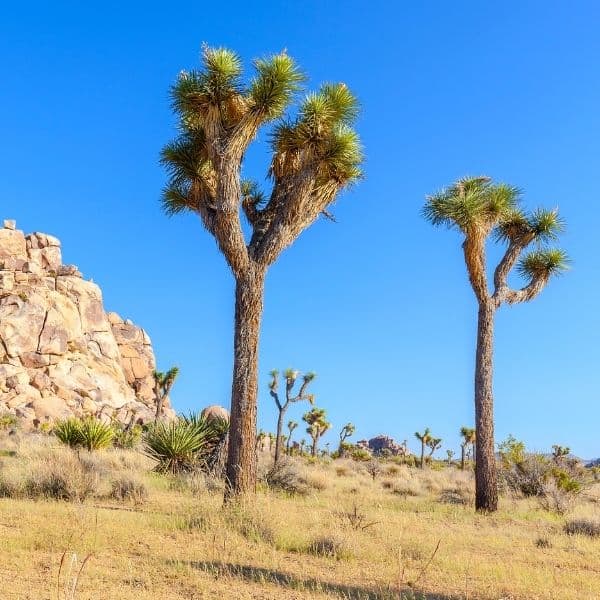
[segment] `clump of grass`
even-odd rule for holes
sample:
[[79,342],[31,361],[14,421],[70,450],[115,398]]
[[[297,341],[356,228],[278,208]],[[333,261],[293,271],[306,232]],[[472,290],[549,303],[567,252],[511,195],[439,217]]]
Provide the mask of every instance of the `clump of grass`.
[[0,431],[4,431],[16,427],[18,424],[18,420],[16,416],[9,413],[0,414]]
[[551,541],[547,538],[543,537],[538,537],[535,542],[535,546],[542,549],[548,549],[552,547],[552,545]]
[[123,476],[111,482],[111,497],[117,500],[124,501],[130,501],[137,505],[144,503],[148,497],[148,490],[144,484],[134,479]]
[[135,425],[132,427],[126,427],[119,423],[113,424],[114,437],[113,444],[116,448],[127,449],[132,449],[137,447],[140,443],[143,431],[141,426]]
[[331,558],[342,559],[350,557],[350,553],[344,541],[339,538],[331,536],[319,536],[310,542],[307,548],[307,552],[316,556],[321,556]]
[[569,535],[581,535],[593,538],[600,537],[600,522],[589,519],[585,519],[576,519],[568,521],[565,525],[564,528],[565,533]]

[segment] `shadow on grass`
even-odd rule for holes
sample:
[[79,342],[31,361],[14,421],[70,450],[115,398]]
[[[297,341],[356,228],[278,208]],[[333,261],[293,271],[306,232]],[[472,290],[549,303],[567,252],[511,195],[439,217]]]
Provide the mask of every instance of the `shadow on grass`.
[[407,589],[401,592],[390,588],[383,588],[379,589],[327,582],[312,578],[300,578],[292,574],[277,570],[253,566],[228,563],[217,561],[191,561],[184,563],[195,569],[202,571],[216,578],[227,577],[262,584],[271,584],[292,590],[322,593],[347,600],[452,600],[451,596],[432,594],[427,594]]

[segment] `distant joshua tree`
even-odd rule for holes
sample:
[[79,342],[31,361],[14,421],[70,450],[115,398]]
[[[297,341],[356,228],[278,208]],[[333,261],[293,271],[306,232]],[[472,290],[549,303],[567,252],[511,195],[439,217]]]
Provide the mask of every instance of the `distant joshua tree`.
[[316,407],[304,414],[302,418],[308,425],[306,431],[310,436],[312,440],[311,453],[312,457],[317,456],[318,446],[319,439],[330,429],[331,423],[327,421],[325,409],[317,408]]
[[437,438],[431,437],[427,443],[426,445],[427,445],[430,451],[429,450],[428,460],[431,461],[433,457],[434,452],[441,448],[442,444],[442,440],[441,438]]
[[[205,229],[213,236],[235,279],[234,359],[225,500],[254,491],[256,486],[256,455],[254,451],[258,384],[258,349],[266,272],[282,252],[322,215],[329,215],[328,208],[341,192],[360,179],[363,158],[359,139],[352,127],[358,114],[357,101],[345,84],[324,84],[318,92],[306,95],[288,118],[286,113],[306,78],[286,52],[254,61],[255,73],[249,80],[244,79],[240,57],[229,49],[204,47],[201,69],[181,72],[171,91],[174,110],[178,118],[178,137],[162,150],[162,163],[168,169],[169,179],[163,194],[164,207],[168,215],[189,211],[199,216]],[[256,183],[242,180],[242,166],[249,147],[265,127],[275,123],[270,136],[269,192],[264,194]]]
[[426,428],[423,433],[415,432],[415,436],[421,443],[420,469],[423,469],[425,461],[425,448],[429,443],[432,438],[429,428]]
[[447,463],[449,466],[452,465],[454,454],[455,454],[453,450],[449,449],[446,450],[447,458]]
[[156,407],[155,416],[155,423],[159,420],[163,413],[165,400],[168,396],[179,373],[179,369],[177,367],[173,367],[165,373],[157,371],[153,371],[155,402]]
[[556,463],[560,463],[563,458],[567,457],[570,453],[570,447],[565,447],[558,445],[553,445],[552,448],[553,452],[552,453],[553,459]]
[[475,429],[463,426],[460,430],[460,434],[462,438],[461,447],[461,470],[464,470],[465,466],[465,458],[468,446],[470,445],[473,450],[473,456],[475,456],[476,433]]
[[312,406],[314,402],[314,395],[306,393],[307,388],[311,381],[313,381],[316,375],[311,372],[302,376],[302,383],[297,394],[293,394],[293,389],[299,376],[299,372],[292,369],[288,369],[284,372],[285,386],[285,400],[280,399],[278,388],[279,386],[279,373],[276,369],[270,372],[271,380],[269,384],[270,393],[275,402],[279,412],[277,424],[275,444],[275,455],[274,462],[277,463],[282,453],[282,433],[285,414],[291,403],[308,400]]
[[[545,242],[556,240],[563,227],[557,211],[539,209],[528,215],[520,207],[520,193],[517,188],[504,184],[494,184],[489,177],[469,177],[460,180],[438,193],[427,198],[423,216],[434,225],[443,225],[457,229],[464,235],[463,250],[470,283],[478,303],[478,326],[474,390],[477,444],[476,465],[476,509],[485,512],[497,511],[498,504],[497,468],[494,441],[493,390],[493,341],[495,312],[502,305],[519,303],[531,300],[539,294],[553,275],[561,274],[567,268],[568,258],[563,250],[544,247]],[[503,256],[495,268],[491,292],[488,283],[488,266],[486,262],[486,243],[491,236],[507,246]],[[508,282],[509,274],[518,263],[517,270],[526,281],[521,289],[511,289]],[[537,244],[533,251],[522,255],[533,244]]]
[[287,441],[286,452],[289,456],[291,449],[292,432],[298,427],[298,423],[295,421],[292,420],[288,421],[287,426],[289,433]]
[[340,441],[338,451],[338,455],[342,456],[345,440],[354,435],[356,429],[354,425],[349,422],[342,428],[339,435]]

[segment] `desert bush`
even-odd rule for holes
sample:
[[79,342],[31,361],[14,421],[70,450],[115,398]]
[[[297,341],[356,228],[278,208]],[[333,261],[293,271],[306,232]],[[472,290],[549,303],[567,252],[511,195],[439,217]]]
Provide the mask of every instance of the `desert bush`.
[[552,466],[549,460],[544,456],[537,454],[529,454],[522,457],[517,449],[512,452],[518,457],[518,463],[503,456],[501,474],[502,480],[505,486],[510,490],[521,494],[527,497],[543,495],[545,485],[551,474]]
[[294,461],[282,459],[275,464],[264,474],[264,481],[269,488],[283,491],[289,494],[296,495],[305,495],[310,491],[305,476]]
[[418,497],[423,495],[423,489],[420,482],[415,479],[410,479],[408,480],[399,482],[394,485],[393,489],[393,493],[405,497]]
[[121,477],[112,481],[111,488],[111,498],[122,501],[131,501],[136,505],[141,504],[147,500],[148,496],[148,490],[144,484],[134,479],[127,477]]
[[572,508],[579,492],[577,488],[562,487],[556,480],[552,479],[544,484],[542,493],[539,498],[540,505],[543,509],[551,512],[555,512],[559,514],[565,514]]
[[565,533],[569,535],[582,535],[594,538],[596,537],[600,537],[600,522],[589,519],[575,519],[567,522],[564,527]]
[[536,547],[544,549],[547,549],[552,547],[552,545],[551,541],[547,538],[540,537],[536,539],[535,543]]
[[383,489],[388,490],[392,490],[394,487],[395,483],[393,480],[385,479],[386,480],[382,480],[381,484]]
[[382,470],[381,463],[377,459],[373,459],[366,463],[365,468],[366,472],[372,477],[373,481],[375,481],[376,477],[381,474]]
[[58,460],[37,464],[25,478],[23,484],[23,493],[25,497],[32,499],[41,499],[39,498],[80,502],[97,493],[99,486],[99,476],[97,472],[85,468],[75,456],[63,456]]
[[309,488],[319,491],[323,491],[329,487],[329,478],[325,473],[321,472],[309,472],[305,474],[304,473],[303,477],[306,484]]
[[16,416],[9,413],[2,413],[0,416],[0,431],[5,431],[14,427],[18,426],[18,420]]
[[442,490],[439,497],[439,501],[446,504],[467,505],[471,502],[471,494],[463,488],[459,487],[454,488],[449,488]]
[[141,425],[135,425],[130,428],[124,426],[120,423],[115,423],[113,426],[114,435],[113,440],[113,444],[116,448],[125,449],[132,449],[138,446],[141,440],[143,431]]
[[340,559],[345,558],[349,556],[349,552],[344,541],[339,538],[330,536],[319,536],[310,542],[307,548],[307,552],[314,555]]
[[355,447],[351,450],[350,455],[351,459],[358,462],[364,462],[371,461],[372,457],[371,453],[363,448]]

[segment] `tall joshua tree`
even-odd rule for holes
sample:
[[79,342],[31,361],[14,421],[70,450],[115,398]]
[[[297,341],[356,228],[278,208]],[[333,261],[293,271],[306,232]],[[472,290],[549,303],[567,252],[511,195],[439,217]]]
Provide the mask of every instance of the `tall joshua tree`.
[[465,459],[467,448],[470,444],[473,450],[473,456],[475,456],[476,432],[474,428],[463,426],[460,430],[460,434],[462,438],[461,447],[461,470],[464,470],[465,464]]
[[278,409],[278,417],[276,434],[274,463],[277,464],[282,453],[283,446],[282,439],[282,434],[285,414],[291,403],[308,400],[312,406],[314,402],[314,395],[306,393],[309,383],[315,379],[315,373],[307,373],[302,376],[302,382],[297,394],[293,393],[294,387],[299,376],[299,372],[292,369],[288,369],[284,372],[285,386],[285,394],[284,399],[280,398],[279,391],[279,373],[276,369],[270,372],[271,380],[269,384],[270,393]]
[[[508,185],[493,183],[489,177],[474,177],[462,179],[438,193],[428,197],[423,214],[433,225],[443,225],[457,229],[465,236],[462,246],[469,279],[478,303],[478,322],[475,379],[475,408],[477,447],[476,462],[476,510],[489,512],[497,510],[497,471],[494,448],[493,385],[493,347],[494,319],[496,311],[503,304],[513,304],[531,300],[539,294],[551,277],[564,271],[568,262],[565,252],[559,249],[547,247],[547,243],[555,240],[563,227],[557,210],[538,209],[528,214],[521,209],[519,189]],[[505,246],[504,254],[494,270],[492,290],[488,284],[486,253],[486,243],[490,237]],[[514,267],[526,282],[520,289],[512,289],[507,281]],[[533,243],[534,249],[526,251]]]
[[343,452],[345,440],[354,435],[356,429],[354,425],[349,422],[342,428],[339,435],[340,441],[338,450],[338,454],[341,456]]
[[[240,57],[228,50],[204,47],[201,69],[181,73],[172,89],[173,106],[178,118],[179,136],[162,150],[162,160],[170,176],[163,194],[164,208],[169,215],[189,210],[199,216],[204,226],[214,237],[235,279],[235,326],[229,450],[226,473],[226,499],[255,490],[256,476],[255,438],[259,332],[263,305],[264,282],[267,269],[294,240],[321,215],[328,215],[328,208],[342,190],[358,180],[361,175],[362,154],[358,136],[351,127],[357,115],[357,102],[345,84],[327,84],[303,99],[293,117],[282,119],[305,78],[293,60],[284,53],[254,61],[255,74],[249,82],[243,81]],[[241,165],[249,145],[266,124],[275,123],[270,135],[271,155],[269,174],[272,185],[269,194],[263,193],[255,183],[241,180]],[[249,234],[247,240],[242,225],[242,212],[248,224]]]
[[179,373],[179,369],[177,367],[173,367],[165,373],[156,371],[153,372],[155,401],[156,406],[155,417],[155,422],[159,420],[163,412],[164,407],[164,403],[170,392]]
[[553,460],[557,463],[559,463],[566,457],[570,454],[570,448],[554,444],[556,445],[552,445],[552,452]]
[[325,409],[315,407],[303,415],[303,419],[308,425],[306,431],[310,436],[312,440],[311,453],[312,457],[317,456],[318,446],[319,439],[330,429],[331,423],[327,421]]
[[425,448],[429,443],[432,438],[429,428],[426,428],[423,433],[415,432],[415,436],[421,443],[420,469],[424,469],[425,453]]
[[287,424],[287,429],[288,427],[289,434],[287,439],[286,452],[289,456],[291,449],[292,432],[298,427],[298,423],[294,420],[290,420]]

